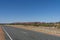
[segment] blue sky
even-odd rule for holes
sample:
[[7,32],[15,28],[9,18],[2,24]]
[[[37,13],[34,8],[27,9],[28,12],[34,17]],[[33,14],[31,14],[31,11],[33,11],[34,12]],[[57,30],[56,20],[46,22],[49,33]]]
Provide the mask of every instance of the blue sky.
[[4,23],[15,22],[55,22],[60,21],[60,0],[0,0],[0,23]]

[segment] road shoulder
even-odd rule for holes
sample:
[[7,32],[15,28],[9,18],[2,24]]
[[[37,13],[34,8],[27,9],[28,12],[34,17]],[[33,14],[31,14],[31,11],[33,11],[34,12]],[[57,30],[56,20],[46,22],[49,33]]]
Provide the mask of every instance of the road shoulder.
[[3,31],[1,27],[0,28],[0,40],[5,40],[4,32]]

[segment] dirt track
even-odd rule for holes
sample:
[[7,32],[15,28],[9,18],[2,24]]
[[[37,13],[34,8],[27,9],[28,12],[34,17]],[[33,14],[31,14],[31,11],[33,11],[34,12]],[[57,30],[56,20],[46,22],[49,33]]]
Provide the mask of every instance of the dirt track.
[[2,30],[1,26],[0,28],[0,40],[5,40],[4,33]]

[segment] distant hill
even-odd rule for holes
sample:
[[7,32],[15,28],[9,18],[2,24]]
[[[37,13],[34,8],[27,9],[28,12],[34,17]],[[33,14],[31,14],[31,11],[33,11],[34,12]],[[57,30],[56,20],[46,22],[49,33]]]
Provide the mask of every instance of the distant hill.
[[17,22],[13,23],[0,23],[0,25],[8,24],[12,24],[10,25],[15,24],[19,25],[22,24],[60,24],[60,22],[55,22],[51,23],[41,22]]
[[39,25],[40,26],[45,25],[45,26],[49,25],[53,25],[55,23],[51,23],[39,22],[16,22],[14,23],[8,23],[6,24],[13,25]]

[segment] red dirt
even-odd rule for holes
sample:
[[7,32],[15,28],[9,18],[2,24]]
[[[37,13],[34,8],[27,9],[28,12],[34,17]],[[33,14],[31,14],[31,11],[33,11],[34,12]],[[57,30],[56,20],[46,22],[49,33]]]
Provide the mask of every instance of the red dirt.
[[4,33],[2,30],[1,26],[0,28],[0,40],[5,40]]

